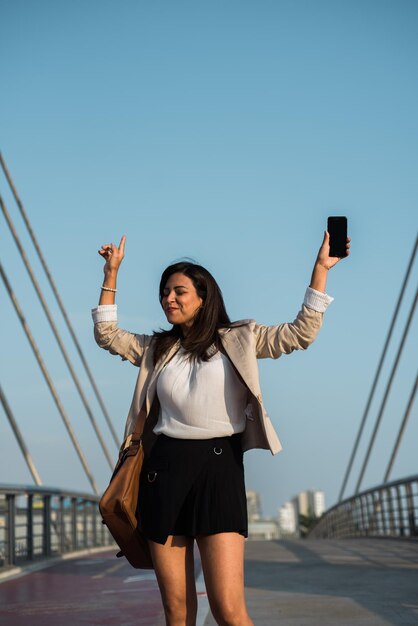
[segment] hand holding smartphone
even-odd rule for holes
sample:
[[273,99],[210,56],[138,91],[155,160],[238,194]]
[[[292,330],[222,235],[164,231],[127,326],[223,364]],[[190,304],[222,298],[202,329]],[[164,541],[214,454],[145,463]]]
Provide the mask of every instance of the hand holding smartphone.
[[346,246],[347,244],[347,217],[343,216],[329,216],[327,223],[327,229],[330,236],[330,247],[329,256],[342,258],[347,256]]

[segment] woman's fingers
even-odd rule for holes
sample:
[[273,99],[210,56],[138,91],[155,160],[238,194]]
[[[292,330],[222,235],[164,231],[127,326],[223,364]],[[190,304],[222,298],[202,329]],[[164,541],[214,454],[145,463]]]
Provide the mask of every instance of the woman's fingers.
[[117,271],[124,257],[124,250],[126,238],[125,235],[121,238],[119,246],[113,243],[103,244],[98,252],[105,261],[104,271],[112,270],[112,269]]
[[324,231],[324,235],[323,240],[320,247],[320,250],[324,249],[328,244],[329,246],[329,235],[327,231]]
[[126,237],[127,236],[123,235],[120,242],[119,247],[119,252],[122,256],[124,255],[124,251],[126,239]]
[[110,257],[113,250],[112,248],[112,244],[104,244],[106,245],[102,245],[100,250],[97,252],[102,256],[106,258],[106,259]]
[[346,255],[348,256],[350,253],[350,246],[351,238],[349,237],[347,237],[346,244]]
[[121,238],[119,246],[115,245],[117,244],[111,243],[105,244],[101,246],[101,250],[98,251],[100,252],[104,252],[109,251],[113,252],[117,249],[122,255],[124,252],[125,243],[126,239],[125,235]]

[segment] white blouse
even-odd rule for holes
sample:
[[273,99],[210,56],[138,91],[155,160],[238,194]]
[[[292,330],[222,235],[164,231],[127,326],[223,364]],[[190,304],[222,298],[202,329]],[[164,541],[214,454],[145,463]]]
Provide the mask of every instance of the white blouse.
[[191,361],[181,348],[158,375],[157,392],[160,404],[160,415],[154,430],[155,434],[164,434],[173,438],[196,439],[206,439],[227,436],[241,432],[245,429],[245,410],[247,403],[247,389],[240,380],[228,358],[222,352],[217,352],[207,361]]

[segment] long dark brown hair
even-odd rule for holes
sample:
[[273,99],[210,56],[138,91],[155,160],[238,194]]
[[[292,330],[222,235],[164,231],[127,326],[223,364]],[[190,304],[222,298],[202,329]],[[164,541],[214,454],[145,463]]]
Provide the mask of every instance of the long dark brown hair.
[[224,304],[222,293],[217,283],[209,271],[202,266],[188,261],[181,261],[167,267],[162,274],[159,287],[159,299],[162,304],[164,289],[169,278],[172,274],[179,273],[183,274],[190,278],[198,295],[203,301],[202,306],[197,312],[192,325],[188,331],[187,336],[183,336],[181,326],[174,324],[170,330],[154,331],[153,336],[156,342],[154,354],[154,364],[168,351],[175,342],[179,339],[184,350],[189,354],[191,359],[207,361],[209,357],[208,348],[214,344],[216,348],[220,348],[220,341],[217,330],[223,327],[228,327],[231,323]]

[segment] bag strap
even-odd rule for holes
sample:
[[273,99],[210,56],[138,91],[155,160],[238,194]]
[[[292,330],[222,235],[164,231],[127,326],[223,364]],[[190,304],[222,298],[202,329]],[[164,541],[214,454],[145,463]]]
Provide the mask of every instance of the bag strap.
[[[145,401],[141,409],[138,414],[133,431],[126,439],[124,443],[124,450],[129,446],[132,439],[136,440],[141,439],[145,425],[146,418],[147,418],[146,406]],[[168,358],[165,358],[164,362],[164,366],[174,357],[177,352],[179,347],[179,343],[177,342],[170,348]],[[173,349],[176,347],[178,349]]]
[[124,441],[121,448],[121,452],[125,450],[130,447],[132,440],[136,441],[141,440],[145,424],[146,414],[146,410],[143,406],[138,414],[135,424],[134,429],[131,434],[128,435]]
[[143,406],[138,414],[133,432],[132,433],[133,435],[141,437],[144,429],[146,417],[146,410],[144,406]]

